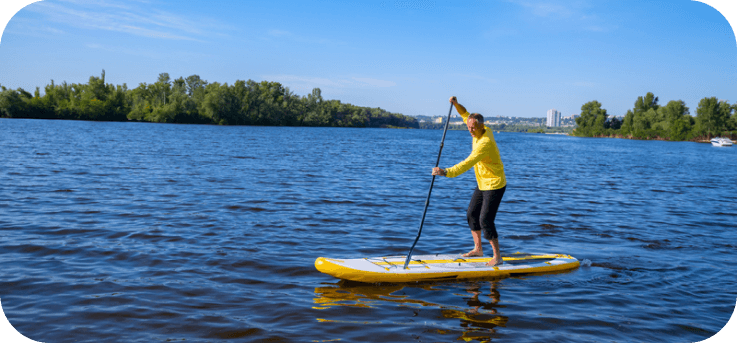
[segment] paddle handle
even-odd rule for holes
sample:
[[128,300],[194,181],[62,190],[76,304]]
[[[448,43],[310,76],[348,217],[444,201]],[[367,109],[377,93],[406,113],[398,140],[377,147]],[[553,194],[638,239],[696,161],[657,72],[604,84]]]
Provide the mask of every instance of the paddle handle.
[[[414,242],[409,251],[403,267],[404,269],[408,269],[408,265],[410,261],[412,254],[413,250],[419,239],[423,228],[424,222],[429,204],[431,194],[435,179],[435,175],[433,175],[428,194],[425,203],[425,205],[422,217],[417,236]],[[438,156],[436,162],[435,167],[438,167],[447,131],[449,124],[450,118],[453,108],[453,103],[451,103],[444,129],[443,134],[440,145]]]

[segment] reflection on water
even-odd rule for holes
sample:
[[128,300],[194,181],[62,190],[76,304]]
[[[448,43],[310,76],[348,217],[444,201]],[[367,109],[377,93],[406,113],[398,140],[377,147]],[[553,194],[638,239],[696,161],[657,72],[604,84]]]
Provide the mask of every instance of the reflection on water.
[[[419,283],[411,286],[402,284],[374,285],[342,280],[329,286],[315,288],[314,309],[326,310],[326,316],[343,317],[351,315],[351,308],[381,308],[387,306],[408,308],[412,310],[412,317],[420,317],[420,311],[436,313],[438,319],[455,319],[459,328],[449,327],[452,321],[438,321],[433,330],[436,334],[457,336],[457,340],[474,341],[489,341],[494,335],[498,327],[504,327],[509,320],[507,316],[499,314],[501,295],[498,286],[499,281],[475,281],[453,284]],[[443,294],[441,296],[452,295],[445,304],[410,298],[404,291],[406,287],[413,288],[412,293],[419,289],[425,292]],[[362,321],[338,319],[316,318],[320,323],[338,323],[368,325],[392,325],[392,321]],[[405,325],[410,323],[393,323]],[[456,303],[465,305],[453,305]]]

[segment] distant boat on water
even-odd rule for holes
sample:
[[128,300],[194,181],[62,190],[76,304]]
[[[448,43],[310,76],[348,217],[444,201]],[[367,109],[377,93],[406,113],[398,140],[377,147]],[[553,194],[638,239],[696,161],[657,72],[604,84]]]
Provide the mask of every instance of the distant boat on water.
[[714,146],[721,146],[719,147],[728,146],[732,146],[733,142],[728,138],[722,137],[715,137],[710,140],[711,144]]

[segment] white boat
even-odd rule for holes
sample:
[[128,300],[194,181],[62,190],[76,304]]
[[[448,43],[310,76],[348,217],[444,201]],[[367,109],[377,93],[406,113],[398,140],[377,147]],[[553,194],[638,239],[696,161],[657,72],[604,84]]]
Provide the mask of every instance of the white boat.
[[719,137],[715,137],[710,140],[713,146],[731,146],[734,144],[733,143],[729,138]]

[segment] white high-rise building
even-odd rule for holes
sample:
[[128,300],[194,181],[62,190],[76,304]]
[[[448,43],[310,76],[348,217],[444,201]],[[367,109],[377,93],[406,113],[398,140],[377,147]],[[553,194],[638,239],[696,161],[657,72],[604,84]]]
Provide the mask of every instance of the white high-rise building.
[[551,127],[556,127],[560,126],[560,124],[561,112],[558,111],[554,109],[551,109],[547,111],[547,119],[546,126]]

